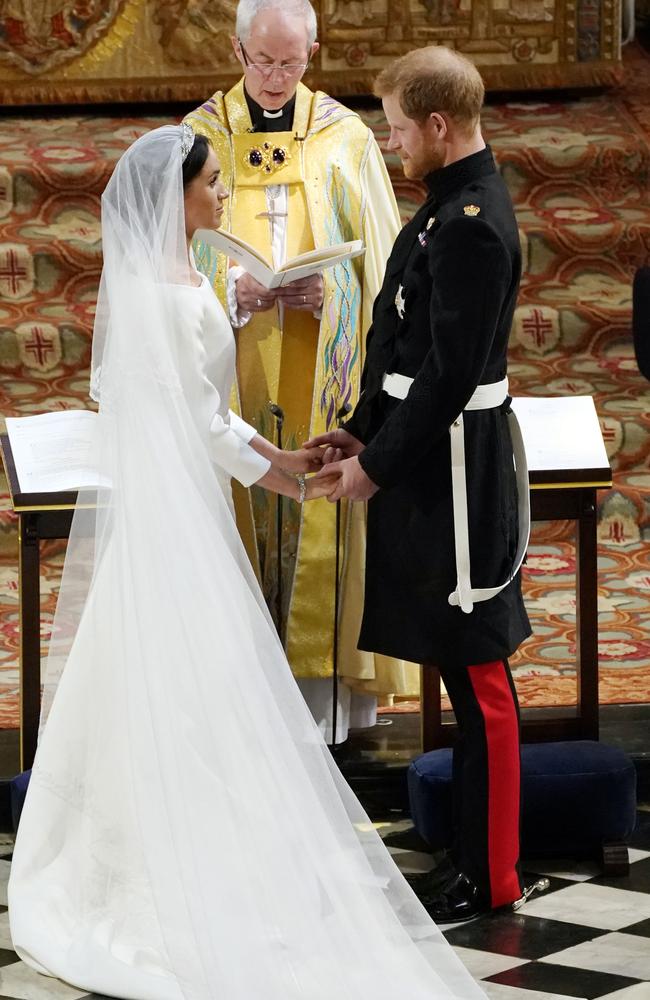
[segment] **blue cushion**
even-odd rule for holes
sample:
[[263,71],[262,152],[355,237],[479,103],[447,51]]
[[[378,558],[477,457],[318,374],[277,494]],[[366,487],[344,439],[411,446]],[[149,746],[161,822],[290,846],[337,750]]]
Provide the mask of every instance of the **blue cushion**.
[[19,774],[10,781],[10,794],[12,818],[14,831],[17,831],[19,822],[31,775],[31,769]]
[[[522,745],[522,854],[539,856],[571,853],[590,854],[605,841],[625,841],[633,831],[636,817],[636,772],[631,759],[619,749],[594,741],[570,741]],[[433,849],[448,847],[452,841],[452,750],[441,749],[421,755],[413,761],[408,770],[408,785],[412,819],[417,830]]]

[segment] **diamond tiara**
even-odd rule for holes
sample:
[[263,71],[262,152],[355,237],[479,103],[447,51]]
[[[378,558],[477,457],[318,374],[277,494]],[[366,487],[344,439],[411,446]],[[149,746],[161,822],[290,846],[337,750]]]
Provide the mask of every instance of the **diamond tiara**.
[[193,147],[196,136],[190,124],[184,121],[180,125],[181,133],[181,149],[182,161],[184,162],[192,148]]

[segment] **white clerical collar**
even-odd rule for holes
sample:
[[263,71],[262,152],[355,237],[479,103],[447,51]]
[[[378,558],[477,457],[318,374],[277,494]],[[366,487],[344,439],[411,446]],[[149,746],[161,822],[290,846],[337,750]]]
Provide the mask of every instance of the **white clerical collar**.
[[280,110],[273,112],[263,109],[263,117],[271,119],[277,119],[281,117],[284,113],[284,108],[280,109]]

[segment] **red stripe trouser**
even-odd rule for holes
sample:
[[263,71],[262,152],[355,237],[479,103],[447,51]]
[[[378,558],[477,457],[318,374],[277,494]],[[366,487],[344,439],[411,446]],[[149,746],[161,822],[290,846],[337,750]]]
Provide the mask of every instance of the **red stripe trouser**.
[[453,857],[457,867],[475,883],[491,907],[506,905],[522,896],[522,884],[519,864],[521,776],[520,759],[520,723],[517,697],[507,661],[496,661],[467,666],[439,665],[440,673],[450,698],[459,728],[458,740],[454,749],[452,794],[454,823]]

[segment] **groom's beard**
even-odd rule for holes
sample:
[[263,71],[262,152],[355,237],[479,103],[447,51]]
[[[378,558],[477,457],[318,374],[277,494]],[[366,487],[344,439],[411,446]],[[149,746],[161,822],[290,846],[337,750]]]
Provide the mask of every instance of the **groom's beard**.
[[401,160],[404,174],[408,179],[421,180],[429,174],[445,166],[445,151],[442,145],[424,145]]

